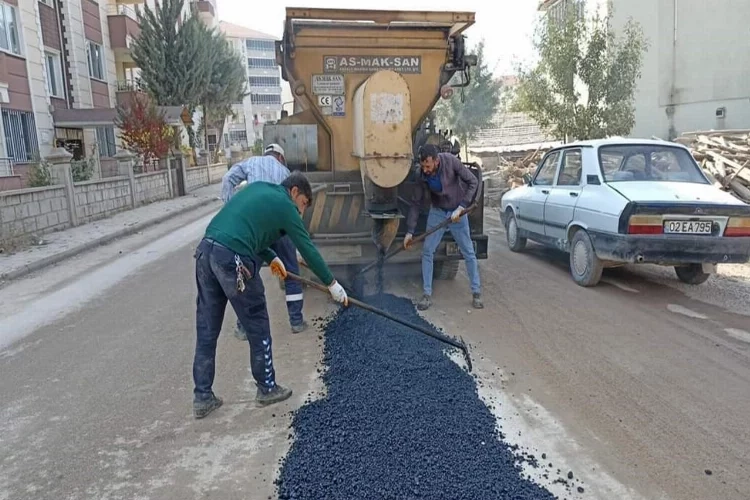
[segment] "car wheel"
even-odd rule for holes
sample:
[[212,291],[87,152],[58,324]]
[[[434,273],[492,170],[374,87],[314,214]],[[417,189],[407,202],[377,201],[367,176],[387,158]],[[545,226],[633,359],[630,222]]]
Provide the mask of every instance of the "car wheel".
[[516,218],[512,210],[508,211],[506,227],[506,238],[510,250],[514,252],[520,252],[524,250],[527,243],[527,239],[520,236]]
[[691,264],[684,266],[675,266],[675,271],[678,278],[684,283],[692,285],[698,285],[704,283],[710,278],[710,274],[703,272],[701,264]]
[[576,283],[581,286],[588,287],[597,285],[601,278],[603,270],[603,263],[597,256],[590,238],[585,230],[578,230],[574,235],[571,242],[570,255],[570,271],[573,278]]

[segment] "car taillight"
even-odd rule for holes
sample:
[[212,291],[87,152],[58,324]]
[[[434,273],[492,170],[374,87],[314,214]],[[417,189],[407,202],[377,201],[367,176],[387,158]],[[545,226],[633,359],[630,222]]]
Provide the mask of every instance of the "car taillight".
[[629,217],[628,234],[663,234],[663,223],[662,216],[646,216],[637,215]]
[[725,228],[724,236],[731,237],[750,237],[750,217],[730,217],[728,221],[726,229]]

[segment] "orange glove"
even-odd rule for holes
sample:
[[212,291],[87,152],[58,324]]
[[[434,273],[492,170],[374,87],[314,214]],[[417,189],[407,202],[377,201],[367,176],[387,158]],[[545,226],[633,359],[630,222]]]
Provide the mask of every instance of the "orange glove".
[[284,265],[280,259],[277,257],[272,260],[269,266],[272,273],[275,276],[282,279],[286,279],[287,276],[287,272]]

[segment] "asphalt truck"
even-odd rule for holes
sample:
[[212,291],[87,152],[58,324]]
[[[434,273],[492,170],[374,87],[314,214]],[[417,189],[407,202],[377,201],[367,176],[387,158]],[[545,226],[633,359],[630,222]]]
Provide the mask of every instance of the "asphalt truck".
[[[470,12],[389,11],[304,8],[287,8],[283,38],[275,44],[275,56],[284,80],[289,83],[294,102],[293,113],[263,127],[263,144],[279,143],[284,149],[288,167],[305,173],[313,185],[313,200],[304,217],[305,224],[330,267],[346,266],[349,273],[374,260],[393,245],[401,244],[406,233],[406,219],[417,170],[419,148],[428,142],[444,148],[447,134],[436,129],[433,110],[439,99],[458,98],[460,87],[468,85],[477,58],[466,53],[464,31],[474,23],[475,14]],[[479,179],[478,208],[470,214],[471,233],[478,259],[486,259],[488,240],[483,228],[483,190],[481,166],[475,163],[465,163]],[[462,256],[448,233],[435,253],[435,279],[454,279]],[[400,252],[391,262],[398,263],[420,262],[420,251]],[[426,230],[426,205],[421,212],[416,235]]]

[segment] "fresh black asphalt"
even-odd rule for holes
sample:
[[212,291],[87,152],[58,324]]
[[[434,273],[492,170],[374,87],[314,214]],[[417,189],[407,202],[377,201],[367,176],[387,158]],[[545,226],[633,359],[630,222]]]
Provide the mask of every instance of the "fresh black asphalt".
[[[494,499],[553,499],[555,495],[523,477],[521,466],[496,426],[496,418],[480,399],[472,376],[448,358],[443,343],[368,312],[351,307],[334,315],[325,328],[324,363],[325,396],[304,406],[296,412],[292,422],[293,443],[283,463],[277,483],[280,500],[420,499],[471,500]],[[379,295],[367,301],[413,323],[436,329],[419,316],[410,300],[390,295]]]

